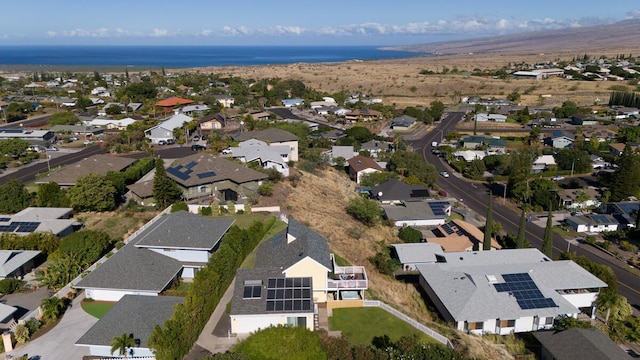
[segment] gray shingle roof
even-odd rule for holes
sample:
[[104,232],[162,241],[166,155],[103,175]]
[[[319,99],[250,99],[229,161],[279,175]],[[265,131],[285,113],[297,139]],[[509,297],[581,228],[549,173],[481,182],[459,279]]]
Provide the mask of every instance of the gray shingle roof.
[[114,307],[85,333],[76,343],[78,345],[97,345],[110,346],[113,339],[124,334],[133,334],[134,339],[140,339],[140,347],[147,348],[149,339],[156,325],[162,325],[173,313],[174,306],[180,303],[184,303],[184,298],[180,297],[166,296],[151,296],[125,295]]
[[295,141],[299,140],[297,136],[287,131],[275,128],[267,128],[267,129],[256,131],[252,131],[244,132],[236,136],[235,135],[235,140],[239,141],[239,142],[251,139],[256,139],[264,141],[268,143],[281,142]]
[[130,242],[79,282],[75,287],[80,288],[115,289],[122,290],[134,290],[160,292],[173,280],[182,269],[182,265],[180,261],[144,248],[136,248],[134,242]]
[[211,251],[221,239],[231,226],[235,220],[231,219],[222,219],[202,217],[185,211],[180,211],[165,216],[146,229],[136,237],[136,247],[163,248],[190,249],[206,250]]
[[216,157],[211,154],[202,152],[179,159],[167,169],[167,175],[175,181],[185,187],[191,187],[196,186],[229,180],[236,184],[239,184],[266,179],[267,175],[249,168],[245,165],[236,163],[225,159]]
[[599,330],[595,328],[583,329],[573,328],[561,332],[551,331],[541,331],[533,333],[537,340],[552,354],[554,359],[561,360],[571,360],[575,359],[588,360],[597,360],[602,359],[617,360],[630,359],[629,355],[627,354],[607,336]]
[[[386,182],[372,188],[370,193],[380,201],[403,200],[411,200],[422,199],[431,197],[428,188],[420,185],[409,185],[397,179],[391,179]],[[378,194],[382,193],[382,195]]]
[[114,171],[118,172],[124,170],[136,161],[135,159],[103,154],[99,154],[81,160],[65,167],[61,170],[52,174],[48,177],[44,177],[36,181],[36,183],[42,183],[55,182],[62,186],[70,186],[75,184],[78,178],[90,174],[106,175],[107,171]]
[[[267,268],[265,269],[277,268],[286,269],[308,256],[322,265],[331,270],[333,266],[330,258],[329,247],[326,240],[320,235],[294,219],[289,217],[288,226],[286,230],[281,232],[272,238],[264,242],[259,246],[255,264],[255,268]],[[296,239],[288,243],[288,234]]]

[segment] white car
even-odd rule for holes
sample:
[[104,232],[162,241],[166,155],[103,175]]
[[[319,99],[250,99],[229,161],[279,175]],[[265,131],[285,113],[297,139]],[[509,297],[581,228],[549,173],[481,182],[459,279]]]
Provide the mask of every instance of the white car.
[[224,149],[220,152],[223,154],[231,154],[232,152],[233,151],[229,148],[225,148],[227,149]]
[[448,178],[450,176],[448,172],[446,171],[444,171],[439,174],[445,178]]
[[561,181],[565,179],[565,177],[561,176],[555,176],[550,180],[557,181]]

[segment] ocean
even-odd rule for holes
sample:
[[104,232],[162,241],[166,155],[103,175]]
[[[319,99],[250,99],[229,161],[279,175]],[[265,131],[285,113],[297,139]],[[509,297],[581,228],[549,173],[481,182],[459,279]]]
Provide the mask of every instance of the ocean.
[[179,68],[234,65],[239,66],[302,63],[318,63],[375,60],[414,57],[426,54],[403,51],[386,50],[373,46],[0,46],[0,65],[23,66],[89,66],[112,67],[116,66],[135,67],[152,67]]

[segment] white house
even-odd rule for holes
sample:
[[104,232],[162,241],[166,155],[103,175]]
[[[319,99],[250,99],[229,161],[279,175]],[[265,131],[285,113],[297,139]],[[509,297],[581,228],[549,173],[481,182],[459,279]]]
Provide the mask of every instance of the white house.
[[347,306],[352,307],[364,305],[364,293],[368,286],[368,279],[364,266],[338,266],[329,250],[326,239],[294,219],[289,217],[287,229],[259,245],[254,268],[237,270],[230,313],[231,323],[231,332],[235,334],[247,334],[269,326],[281,325],[305,327],[315,331],[314,316],[316,304],[323,303],[330,309]]
[[417,271],[416,265],[433,263],[437,262],[436,254],[441,254],[443,251],[439,244],[422,243],[410,243],[392,244],[394,255],[401,263],[401,269],[404,271]]
[[229,108],[233,107],[235,100],[234,98],[228,95],[214,95],[214,98],[225,108]]
[[193,121],[193,118],[183,114],[176,114],[159,124],[149,129],[145,130],[145,136],[150,139],[153,144],[157,144],[158,142],[162,140],[166,141],[174,138],[173,130],[182,127],[186,123]]
[[557,165],[555,159],[553,155],[543,155],[535,159],[532,165],[532,171],[537,172],[545,171],[550,167],[548,166],[553,166]]
[[298,161],[298,137],[290,132],[275,128],[268,128],[263,130],[242,132],[234,137],[235,141],[241,142],[252,139],[260,140],[266,143],[270,146],[280,146],[284,145],[289,146],[290,150],[289,156],[289,160],[294,161]]
[[444,224],[448,216],[450,216],[452,207],[450,202],[446,201],[403,201],[403,202],[386,205],[382,205],[382,209],[384,213],[384,217],[389,220],[394,222],[394,225],[398,227],[409,226],[436,226]]
[[494,122],[506,122],[507,117],[505,115],[489,113],[479,113],[474,116],[474,121],[481,122],[493,121]]
[[126,295],[119,301],[74,344],[78,346],[87,347],[91,356],[103,358],[112,358],[119,355],[111,353],[111,344],[114,338],[127,334],[133,338],[135,346],[127,349],[127,357],[139,359],[155,359],[155,355],[149,346],[149,340],[156,326],[161,326],[172,316],[175,305],[184,303],[184,297],[167,296],[157,297]]
[[221,239],[235,220],[207,218],[181,211],[164,216],[151,224],[143,231],[100,266],[80,281],[75,287],[85,290],[86,297],[103,301],[118,301],[125,295],[136,295],[157,296],[179,278],[191,279],[199,269],[206,265],[212,253],[216,250]]
[[291,151],[291,147],[288,145],[270,145],[263,141],[253,139],[240,142],[238,147],[231,147],[231,153],[233,158],[239,159],[244,163],[258,162],[261,168],[266,169],[272,168],[275,169],[285,177],[289,176],[289,168],[288,163],[290,159]]
[[458,330],[480,335],[490,333],[505,335],[512,333],[527,332],[551,328],[556,317],[563,316],[576,317],[581,311],[595,318],[596,303],[600,289],[608,285],[572,261],[553,261],[534,248],[476,252],[456,252],[439,254],[437,263],[416,265],[420,275],[420,284],[443,318]]
[[126,118],[117,120],[111,119],[98,118],[90,120],[84,122],[85,125],[90,126],[95,126],[104,127],[108,129],[124,130],[130,125],[134,124],[138,120],[128,117]]
[[590,214],[588,215],[582,215],[572,216],[565,219],[566,223],[576,232],[591,232],[595,233],[613,231],[618,230],[619,222],[612,215],[604,214]]

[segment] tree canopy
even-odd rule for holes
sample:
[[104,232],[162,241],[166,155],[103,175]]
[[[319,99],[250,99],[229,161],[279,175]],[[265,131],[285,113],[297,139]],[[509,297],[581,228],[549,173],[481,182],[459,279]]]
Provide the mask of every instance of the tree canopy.
[[0,186],[0,213],[9,214],[18,212],[28,207],[31,203],[32,197],[22,182],[15,179],[11,179],[4,184]]
[[434,186],[438,176],[437,171],[434,165],[424,162],[421,156],[417,153],[399,150],[392,155],[392,156],[389,162],[390,169],[399,174],[406,177],[415,176],[427,186]]
[[67,193],[72,207],[78,211],[106,211],[113,210],[116,206],[116,200],[117,190],[109,180],[102,176],[95,174],[88,174],[78,179],[75,185],[70,188]]

